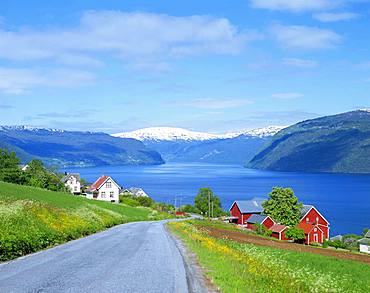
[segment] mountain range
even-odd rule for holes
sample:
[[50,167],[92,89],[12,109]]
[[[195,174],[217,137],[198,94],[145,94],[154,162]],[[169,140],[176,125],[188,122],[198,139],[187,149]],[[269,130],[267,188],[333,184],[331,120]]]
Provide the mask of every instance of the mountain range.
[[142,141],[146,146],[159,152],[166,162],[196,162],[230,164],[243,164],[253,158],[253,157],[271,137],[284,127],[278,126],[269,126],[271,127],[262,128],[240,132],[233,132],[222,134],[213,134],[201,132],[195,132],[180,128],[160,127],[155,127],[140,129],[135,131],[112,134],[116,137],[127,138],[133,138]]
[[54,129],[39,128],[27,126],[0,126],[0,148],[4,148],[16,152],[24,164],[32,159],[39,159],[49,166],[56,166],[60,167],[71,166],[92,166],[115,165],[134,165],[157,164],[163,164],[164,162],[161,156],[158,152],[151,150],[138,140],[126,138],[119,138],[103,133],[87,132],[69,131]]
[[349,173],[370,173],[370,112],[369,108],[345,113],[313,119],[301,122],[284,129],[275,135],[272,139],[247,165],[247,167],[261,169],[280,171],[326,172]]

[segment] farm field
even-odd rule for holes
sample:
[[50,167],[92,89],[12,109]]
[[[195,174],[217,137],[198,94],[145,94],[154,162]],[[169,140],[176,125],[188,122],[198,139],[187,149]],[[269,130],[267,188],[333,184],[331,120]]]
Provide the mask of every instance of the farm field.
[[296,251],[274,247],[257,245],[227,238],[228,234],[238,233],[242,235],[252,236],[246,233],[240,232],[235,228],[224,229],[224,234],[214,232],[225,226],[221,224],[210,224],[205,221],[193,221],[177,222],[168,224],[171,231],[181,238],[189,249],[196,254],[200,265],[204,268],[207,277],[223,292],[368,292],[370,288],[368,277],[370,273],[370,265],[362,262],[340,259],[330,256],[320,255],[304,251]]
[[167,215],[147,208],[139,207],[131,207],[120,204],[114,204],[90,200],[65,193],[54,192],[32,187],[0,182],[0,261],[5,261],[49,247],[88,235],[116,225],[134,221],[165,219]]

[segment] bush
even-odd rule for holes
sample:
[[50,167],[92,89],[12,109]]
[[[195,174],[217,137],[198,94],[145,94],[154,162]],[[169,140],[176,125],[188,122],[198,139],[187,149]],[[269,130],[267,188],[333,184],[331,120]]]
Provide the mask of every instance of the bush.
[[324,239],[322,246],[324,248],[328,248],[329,246],[329,241],[326,239]]
[[136,200],[128,197],[120,196],[119,201],[120,199],[120,203],[130,206],[135,207],[140,206],[140,203]]
[[149,197],[138,197],[134,199],[140,204],[138,205],[146,207],[151,207],[154,203],[153,199],[152,199]]
[[292,227],[287,229],[285,233],[285,235],[287,238],[291,238],[295,241],[297,241],[305,239],[305,236],[304,231],[296,226],[297,227]]
[[256,223],[254,226],[254,228],[257,234],[265,236],[271,236],[272,232],[272,231],[268,229],[262,224]]
[[337,240],[333,240],[335,241],[330,241],[329,244],[330,246],[336,248],[336,249],[340,248],[344,248],[344,246],[342,242],[343,241]]

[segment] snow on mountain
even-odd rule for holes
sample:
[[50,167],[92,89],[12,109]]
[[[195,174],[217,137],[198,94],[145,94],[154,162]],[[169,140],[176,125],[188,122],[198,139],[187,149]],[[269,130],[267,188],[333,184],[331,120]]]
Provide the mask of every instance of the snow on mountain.
[[43,128],[27,125],[14,125],[12,126],[0,126],[0,130],[7,131],[42,131],[59,132],[64,132],[64,130],[49,128]]
[[202,141],[220,139],[225,139],[237,137],[241,135],[247,136],[258,137],[265,137],[273,135],[285,127],[279,126],[269,126],[269,127],[250,130],[239,132],[234,132],[223,134],[213,134],[202,132],[197,132],[184,129],[180,128],[162,127],[155,127],[145,128],[137,130],[130,132],[125,132],[114,134],[112,136],[124,138],[131,138],[136,139],[142,141],[150,140],[155,141],[173,141],[177,140],[190,141]]
[[146,140],[171,141],[176,140],[186,140],[184,141],[198,140],[202,141],[216,139],[220,136],[217,135],[199,132],[190,131],[185,129],[180,128],[162,127],[151,127],[137,130],[130,132],[126,132],[114,134],[112,135],[116,137],[127,138],[132,138],[143,141]]

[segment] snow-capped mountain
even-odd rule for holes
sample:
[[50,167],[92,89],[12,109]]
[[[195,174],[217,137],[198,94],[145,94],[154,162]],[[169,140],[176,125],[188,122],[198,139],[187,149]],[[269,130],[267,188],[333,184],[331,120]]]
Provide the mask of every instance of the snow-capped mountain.
[[44,128],[27,125],[16,125],[8,126],[4,125],[6,126],[0,126],[0,130],[7,131],[41,131],[60,132],[64,132],[64,130],[51,128]]
[[223,139],[228,139],[237,137],[241,135],[255,137],[265,137],[272,136],[285,127],[279,126],[270,126],[268,127],[255,129],[237,132],[232,132],[224,134],[213,134],[202,132],[196,132],[181,128],[161,127],[155,127],[145,128],[137,130],[130,132],[125,132],[113,134],[113,136],[117,137],[126,138],[132,138],[143,141],[149,141],[147,140],[156,141],[205,141]]

